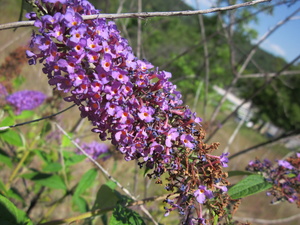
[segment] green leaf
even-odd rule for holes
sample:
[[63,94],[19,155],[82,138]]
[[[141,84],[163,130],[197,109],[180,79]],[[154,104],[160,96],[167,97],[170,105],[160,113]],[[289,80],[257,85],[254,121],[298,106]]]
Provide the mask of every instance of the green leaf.
[[52,155],[48,153],[41,149],[34,149],[33,152],[46,163],[47,163],[47,164],[52,162]]
[[47,121],[45,121],[44,125],[43,123],[43,128],[42,128],[40,136],[43,137],[50,131],[51,131],[52,128],[50,123]]
[[213,225],[217,225],[219,220],[219,216],[212,210],[212,214],[214,219],[213,221]]
[[73,152],[71,152],[63,151],[63,153],[65,164],[66,166],[70,166],[78,163],[85,159],[87,157],[84,155],[79,155]]
[[15,121],[13,117],[9,116],[6,117],[5,116],[2,120],[1,118],[0,126],[9,126],[14,125]]
[[217,225],[219,220],[219,216],[218,215],[214,215],[214,223],[212,224]]
[[75,194],[72,198],[73,204],[76,205],[81,213],[87,212],[89,210],[88,205],[88,204],[85,199],[79,196],[75,196]]
[[291,173],[290,173],[286,175],[288,176],[286,177],[291,178],[296,177],[298,175]]
[[21,137],[20,134],[15,131],[10,129],[11,130],[7,130],[3,132],[0,132],[0,138],[4,141],[11,145],[19,147],[23,146],[23,142]]
[[123,206],[119,204],[114,208],[114,209],[112,217],[111,216],[109,224],[112,225],[145,225],[145,223],[140,215],[134,211]]
[[112,189],[108,186],[104,184],[99,189],[97,193],[96,199],[93,208],[93,210],[98,209],[111,208],[115,207],[117,203],[119,200],[119,196],[117,195],[117,191],[116,191]]
[[21,120],[23,119],[32,118],[34,114],[34,111],[29,110],[25,110],[21,112],[21,114],[15,116],[15,119]]
[[108,225],[108,218],[106,213],[102,215],[101,216],[101,220],[103,224],[104,225]]
[[23,211],[19,210],[15,205],[6,198],[5,197],[0,195],[0,218],[1,224],[6,225],[33,225],[33,224]]
[[23,203],[25,203],[25,202],[23,197],[17,189],[12,187],[12,188],[9,189],[7,193],[7,197],[15,199]]
[[111,180],[110,180],[108,181],[107,181],[105,185],[106,185],[110,188],[114,190],[117,186],[117,184]]
[[265,180],[262,176],[258,175],[250,175],[235,185],[231,187],[228,191],[229,196],[233,199],[237,199],[252,195],[263,191],[268,189],[272,187],[272,184],[269,183],[265,181]]
[[229,177],[235,176],[246,175],[252,175],[253,173],[246,171],[229,171],[228,174]]
[[117,160],[114,160],[113,168],[112,169],[112,173],[116,171],[117,169],[118,164]]
[[15,120],[11,117],[7,117],[3,119],[0,124],[0,127],[9,126],[14,125],[15,124]]
[[91,169],[85,173],[82,177],[77,186],[75,190],[74,195],[78,196],[82,194],[85,190],[92,186],[95,179],[97,175],[97,170],[95,169]]
[[34,7],[30,4],[24,4],[23,8],[26,12],[30,12],[34,11]]
[[46,164],[46,166],[44,166],[42,170],[45,172],[57,172],[61,170],[62,169],[62,165],[60,163],[54,162],[52,163]]
[[3,151],[0,149],[0,162],[4,163],[5,164],[10,168],[12,168],[13,163],[12,162],[11,158]]
[[144,175],[144,178],[151,169],[147,167],[146,167],[144,171],[143,177]]
[[[67,147],[68,147],[72,145],[72,143],[70,139],[65,135],[64,135],[62,139],[61,147],[64,147],[62,148]],[[71,138],[73,136],[72,133],[68,133],[68,134]]]
[[32,172],[34,173],[29,173],[21,175],[23,178],[31,180],[36,183],[41,185],[44,186],[55,189],[61,189],[65,190],[67,189],[65,184],[61,177],[57,175],[48,174],[44,173],[36,172]]
[[14,89],[18,89],[18,87],[20,87],[24,82],[26,80],[24,76],[20,76],[20,75],[16,77],[13,81],[13,85]]
[[[18,21],[21,21],[23,16],[23,11],[25,3],[25,0],[22,0],[20,10]],[[14,29],[14,30],[15,31],[17,28]]]

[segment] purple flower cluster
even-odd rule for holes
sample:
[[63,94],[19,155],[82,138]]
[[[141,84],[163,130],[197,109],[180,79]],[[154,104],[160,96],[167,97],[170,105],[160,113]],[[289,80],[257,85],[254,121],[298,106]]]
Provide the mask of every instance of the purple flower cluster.
[[[217,145],[206,145],[202,143],[204,136],[199,125],[202,120],[189,110],[187,106],[182,106],[181,94],[176,90],[176,86],[169,81],[171,73],[164,71],[160,71],[147,61],[137,59],[134,54],[126,39],[122,38],[114,22],[103,19],[83,20],[82,15],[98,14],[98,12],[90,3],[85,0],[55,1],[45,0],[35,3],[44,16],[39,17],[34,13],[26,14],[29,19],[34,20],[40,34],[33,33],[31,46],[39,48],[38,54],[28,50],[29,64],[35,64],[38,59],[44,64],[43,72],[48,75],[50,85],[54,85],[57,90],[71,94],[64,100],[78,104],[82,117],[87,117],[95,127],[92,131],[99,134],[101,140],[109,139],[125,156],[126,160],[141,159],[140,166],[144,165],[154,172],[148,176],[158,178],[165,173],[169,174],[169,182],[166,186],[167,190],[174,191],[174,187],[179,189],[180,196],[175,198],[177,204],[171,204],[169,211],[176,209],[185,210],[200,198],[194,196],[195,191],[204,186],[219,193],[220,188],[228,183],[225,181],[226,175],[220,170],[228,161],[225,155],[217,157],[206,154],[216,149]],[[197,202],[201,204],[208,201]]]
[[15,108],[15,112],[16,114],[20,114],[23,110],[31,110],[38,107],[39,106],[43,103],[46,98],[46,95],[41,92],[37,91],[27,90],[22,90],[24,91],[19,91],[7,96],[6,99],[7,102]]
[[283,201],[288,201],[291,203],[295,202],[300,208],[300,153],[295,154],[295,155],[284,160],[277,160],[277,164],[273,165],[272,162],[267,159],[261,161],[257,159],[249,162],[248,167],[247,165],[246,170],[259,173],[263,175],[267,181],[273,184],[273,186],[267,193],[268,196],[274,196],[272,202]]
[[[35,63],[38,57],[44,62],[43,70],[48,76],[50,85],[55,85],[57,89],[72,94],[65,100],[74,102],[79,105],[82,117],[87,117],[96,127],[93,131],[99,133],[101,140],[106,140],[108,133],[112,142],[125,156],[126,160],[136,159],[141,157],[146,161],[152,162],[156,156],[164,152],[164,158],[167,162],[172,148],[194,148],[196,143],[192,133],[184,129],[188,125],[202,120],[197,117],[188,109],[182,106],[181,95],[173,84],[168,80],[172,75],[168,72],[155,70],[149,71],[153,67],[148,61],[136,59],[126,39],[121,37],[113,21],[106,23],[105,19],[83,20],[81,15],[85,15],[99,13],[85,1],[69,1],[65,7],[61,8],[58,4],[65,4],[65,1],[44,1],[49,14],[37,19],[36,14],[29,14],[30,18],[35,20],[35,25],[40,28],[39,32],[43,35],[34,34],[32,44],[38,46],[40,53],[36,54],[27,50],[27,56],[31,58],[29,63]],[[182,119],[181,124],[176,123],[178,116]]]
[[[109,153],[109,149],[108,145],[107,145],[103,143],[99,143],[95,141],[94,141],[90,143],[84,143],[81,145],[83,150],[88,154],[94,159],[96,160],[97,159],[101,156],[102,161],[103,160],[107,160],[107,159],[112,156]],[[77,152],[80,154],[82,154],[82,152]]]

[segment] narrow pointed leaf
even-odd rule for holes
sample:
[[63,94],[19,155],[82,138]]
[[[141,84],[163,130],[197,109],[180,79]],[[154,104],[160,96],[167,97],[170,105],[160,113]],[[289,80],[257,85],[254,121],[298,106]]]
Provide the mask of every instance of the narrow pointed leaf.
[[15,116],[15,119],[21,120],[24,119],[32,118],[34,114],[34,111],[29,110],[25,110],[20,113],[20,114]]
[[111,216],[109,224],[112,225],[145,225],[145,223],[140,215],[136,212],[119,204],[114,208],[114,209],[112,217]]
[[11,145],[19,147],[23,146],[23,142],[21,137],[20,134],[13,130],[7,130],[3,132],[0,132],[0,138],[4,141]]
[[2,121],[1,119],[0,126],[1,127],[14,125],[15,124],[15,120],[11,117],[8,117],[4,118]]
[[23,211],[22,211],[16,207],[13,203],[6,198],[4,196],[0,195],[0,218],[1,224],[6,225],[33,225],[33,224]]
[[10,168],[12,168],[13,163],[12,162],[11,157],[6,154],[5,152],[0,149],[0,163],[4,163],[5,164]]
[[112,189],[114,190],[117,186],[118,185],[114,182],[110,180],[108,181],[107,181],[105,185],[106,185]]
[[71,152],[63,151],[63,153],[65,164],[66,166],[70,166],[78,163],[84,160],[87,157],[84,155],[79,155],[73,152]]
[[90,187],[92,186],[95,179],[97,175],[97,170],[95,169],[91,169],[85,173],[82,177],[77,186],[75,190],[74,195],[78,196],[80,195]]
[[[72,145],[72,143],[70,139],[66,136],[64,135],[62,138],[61,148],[62,147],[68,147]],[[68,133],[68,134],[71,138],[73,136],[72,133]]]
[[15,199],[23,203],[25,203],[24,197],[23,197],[19,191],[15,188],[10,188],[7,193],[7,197]]
[[117,193],[118,192],[112,189],[108,186],[106,185],[102,185],[99,190],[98,189],[97,195],[93,208],[93,210],[98,209],[103,209],[113,207],[115,207],[117,203],[119,200]]
[[75,195],[72,198],[72,200],[73,204],[77,206],[79,210],[79,212],[83,213],[88,211],[88,204],[85,199],[79,196]]
[[63,180],[60,176],[56,175],[49,174],[37,172],[33,172],[33,173],[24,174],[20,177],[31,180],[36,183],[41,185],[44,186],[55,189],[61,189],[65,190],[67,189],[65,184]]
[[266,182],[264,178],[262,176],[258,175],[250,175],[235,185],[231,187],[228,191],[228,193],[232,199],[237,199],[252,195],[263,191],[268,189],[272,187],[272,186],[270,183]]
[[57,172],[61,170],[62,169],[62,165],[60,163],[54,162],[52,163],[46,164],[46,166],[44,166],[42,170],[45,172]]
[[2,180],[0,180],[0,194],[7,195],[7,191],[8,192],[6,188],[4,182],[3,184]]

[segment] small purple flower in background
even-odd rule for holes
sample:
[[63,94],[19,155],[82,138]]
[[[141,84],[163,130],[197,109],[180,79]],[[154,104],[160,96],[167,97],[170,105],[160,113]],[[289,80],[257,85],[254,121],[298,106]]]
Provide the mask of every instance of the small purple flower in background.
[[47,142],[50,142],[54,141],[59,145],[61,145],[62,135],[62,134],[56,131],[51,131],[45,138]]
[[2,107],[7,104],[6,99],[6,98],[8,94],[6,87],[0,83],[0,107]]
[[25,110],[31,110],[38,107],[39,106],[43,103],[46,98],[46,95],[41,92],[37,91],[25,90],[21,91],[19,91],[7,96],[6,101],[15,108],[15,113],[18,114]]
[[8,94],[7,90],[6,90],[5,86],[0,83],[0,99],[5,98]]
[[[111,157],[111,155],[109,151],[109,146],[103,143],[99,143],[99,142],[94,141],[90,143],[84,143],[81,145],[82,149],[94,159],[96,160],[97,159],[101,156],[102,156],[101,159],[105,161],[106,160]],[[80,154],[82,154],[82,152],[77,152]]]
[[6,90],[5,86],[0,83],[0,106],[5,105],[6,103],[6,98],[8,94],[7,90]]
[[289,157],[284,160],[277,160],[277,164],[273,164],[269,160],[265,160],[261,161],[258,159],[251,161],[245,169],[251,172],[256,172],[263,175],[267,181],[273,185],[273,187],[267,191],[267,196],[273,196],[272,203],[283,201],[287,201],[291,203],[296,203],[300,208],[300,197],[299,199],[300,193],[299,185],[300,177],[300,162],[299,153],[297,153],[293,156]]

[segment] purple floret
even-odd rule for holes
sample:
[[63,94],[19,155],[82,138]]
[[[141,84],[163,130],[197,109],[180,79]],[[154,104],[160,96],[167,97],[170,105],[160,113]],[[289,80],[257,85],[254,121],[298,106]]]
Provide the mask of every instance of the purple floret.
[[213,194],[212,191],[208,190],[207,190],[206,186],[201,185],[200,184],[199,189],[197,189],[194,193],[194,195],[199,203],[203,204],[206,200],[206,199],[210,199],[213,198]]
[[230,153],[223,153],[220,157],[220,161],[222,166],[224,167],[228,167],[228,164],[227,164],[229,161],[227,157],[229,154]]
[[278,165],[284,167],[288,169],[293,169],[293,166],[288,162],[284,160],[278,160]]

